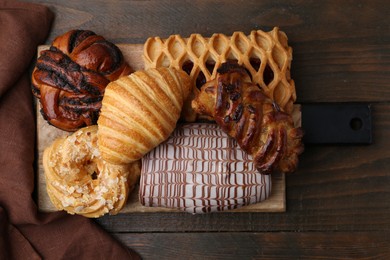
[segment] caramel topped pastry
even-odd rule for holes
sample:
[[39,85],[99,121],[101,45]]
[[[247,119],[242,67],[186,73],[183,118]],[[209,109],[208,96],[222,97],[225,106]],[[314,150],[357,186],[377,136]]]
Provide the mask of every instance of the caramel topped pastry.
[[251,155],[258,171],[265,174],[275,171],[287,172],[291,172],[295,170],[298,164],[298,155],[303,152],[303,145],[301,141],[303,134],[302,128],[295,128],[292,116],[282,111],[276,103],[264,94],[263,90],[253,83],[245,68],[235,63],[225,63],[218,69],[218,73],[215,79],[208,82],[202,86],[201,90],[192,103],[193,108],[197,113],[206,115],[212,117],[225,133],[237,140],[240,147],[246,152]]

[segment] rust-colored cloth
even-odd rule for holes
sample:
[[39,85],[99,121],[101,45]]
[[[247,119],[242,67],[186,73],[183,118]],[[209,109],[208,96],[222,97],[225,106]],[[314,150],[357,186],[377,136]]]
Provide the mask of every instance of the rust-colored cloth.
[[35,56],[38,45],[44,43],[54,17],[52,12],[46,7],[41,5],[11,1],[7,2],[0,0],[0,259],[113,259],[139,259],[138,255],[118,242],[92,220],[79,216],[73,216],[62,212],[50,213],[43,213],[39,212],[32,196],[34,189],[35,122],[34,118],[33,99],[30,86],[30,66]]

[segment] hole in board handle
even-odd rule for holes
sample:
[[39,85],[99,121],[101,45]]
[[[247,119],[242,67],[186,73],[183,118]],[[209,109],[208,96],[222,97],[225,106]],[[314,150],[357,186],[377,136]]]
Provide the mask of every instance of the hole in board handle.
[[350,124],[351,129],[355,131],[361,130],[363,126],[363,120],[361,118],[355,117],[351,119]]

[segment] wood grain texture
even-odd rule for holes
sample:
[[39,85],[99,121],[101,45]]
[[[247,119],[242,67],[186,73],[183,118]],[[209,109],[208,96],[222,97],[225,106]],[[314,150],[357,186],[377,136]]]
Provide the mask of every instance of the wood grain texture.
[[142,43],[150,36],[166,36],[176,33],[187,35],[196,32],[206,36],[216,32],[229,34],[237,30],[248,32],[254,29],[268,30],[277,25],[287,33],[293,52],[291,77],[295,80],[299,103],[319,102],[352,101],[368,102],[373,104],[373,144],[368,146],[340,146],[336,145],[306,146],[298,171],[286,177],[286,213],[227,213],[196,216],[182,213],[138,213],[104,217],[97,221],[126,245],[137,250],[144,259],[166,259],[174,255],[183,258],[216,259],[221,258],[266,259],[389,259],[390,209],[390,61],[390,6],[387,0],[344,0],[305,1],[301,0],[193,1],[84,1],[34,0],[49,6],[57,14],[47,44],[56,36],[74,28],[90,29],[117,43]]
[[117,234],[116,236],[120,241],[140,254],[146,259],[219,259],[308,259],[312,260],[317,259],[390,259],[390,237],[388,233],[380,232],[355,232],[352,240],[350,233],[341,232],[319,233],[241,233],[164,233],[152,234],[148,233],[144,234]]
[[293,48],[292,78],[295,80],[298,93],[298,102],[343,101],[387,101],[390,94],[387,81],[390,70],[389,58],[390,26],[387,21],[390,14],[388,2],[382,0],[364,1],[366,0],[348,1],[329,0],[325,1],[304,1],[300,0],[280,1],[263,1],[251,0],[243,2],[239,1],[204,1],[200,0],[188,1],[82,1],[72,0],[68,1],[40,0],[35,2],[46,4],[56,12],[56,18],[53,30],[46,43],[50,43],[56,36],[73,28],[90,29],[116,43],[142,43],[150,36],[166,37],[175,33],[187,36],[196,32],[208,37],[217,32],[229,34],[235,31],[249,32],[254,29],[270,30],[276,25],[288,34],[290,44]]
[[235,214],[227,213],[202,216],[189,216],[181,214],[161,215],[142,214],[138,215],[125,215],[113,217],[108,216],[101,218],[98,222],[109,230],[117,232],[149,232],[156,231],[160,232],[169,231],[177,232],[188,231],[201,232],[210,231],[321,231],[386,230],[390,233],[390,148],[390,112],[390,104],[373,104],[373,144],[366,146],[331,145],[327,146],[319,145],[306,146],[305,151],[301,158],[298,171],[286,177],[286,213],[261,213]]

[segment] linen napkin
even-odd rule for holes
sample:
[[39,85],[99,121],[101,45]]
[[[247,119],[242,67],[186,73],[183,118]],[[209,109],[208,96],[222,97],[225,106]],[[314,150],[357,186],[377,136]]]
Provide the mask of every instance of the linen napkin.
[[34,189],[34,177],[35,126],[33,102],[30,85],[30,68],[35,56],[38,45],[44,43],[49,32],[54,15],[48,8],[42,5],[0,0],[0,259],[67,259],[71,258],[84,259],[139,259],[138,255],[115,240],[112,236],[91,220],[80,216],[73,216],[62,212],[50,213],[43,213],[39,212],[32,196]]

